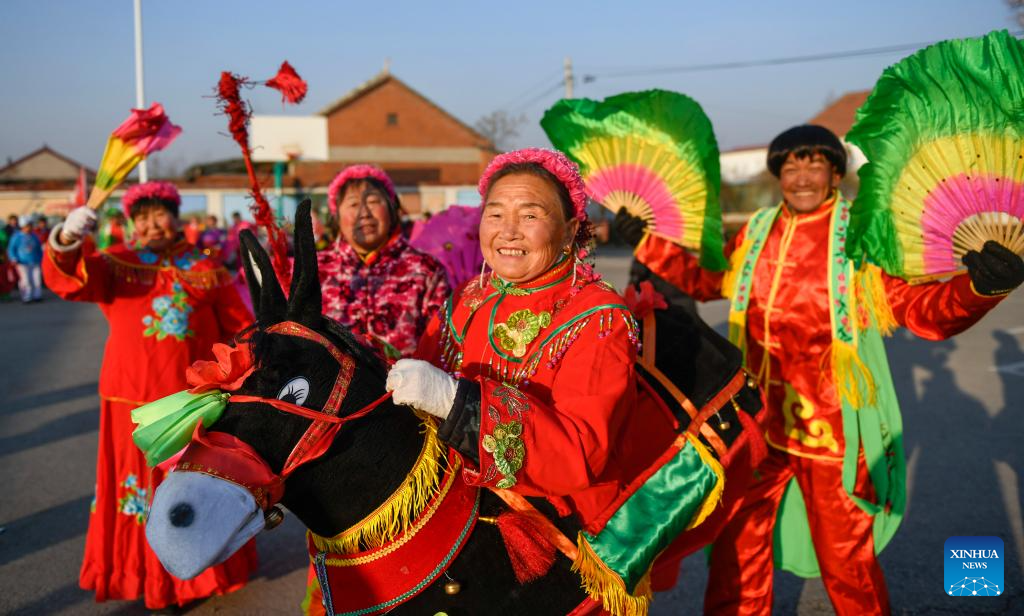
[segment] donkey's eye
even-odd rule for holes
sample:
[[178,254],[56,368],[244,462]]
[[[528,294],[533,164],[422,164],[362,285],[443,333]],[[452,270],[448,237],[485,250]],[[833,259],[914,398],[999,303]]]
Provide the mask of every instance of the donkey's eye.
[[297,405],[302,405],[308,397],[310,388],[308,380],[303,377],[295,377],[283,386],[277,395],[277,399]]

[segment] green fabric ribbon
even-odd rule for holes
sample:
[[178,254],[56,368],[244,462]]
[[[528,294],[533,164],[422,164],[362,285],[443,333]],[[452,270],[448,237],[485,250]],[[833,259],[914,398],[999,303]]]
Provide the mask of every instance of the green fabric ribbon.
[[144,454],[148,465],[153,467],[168,459],[183,449],[190,441],[200,421],[206,429],[219,419],[225,408],[230,394],[215,390],[195,395],[186,390],[165,397],[135,409],[131,413],[131,419],[138,426],[133,433],[133,441]]
[[692,444],[688,442],[683,448],[643,483],[641,487],[620,506],[597,535],[584,534],[595,554],[613,571],[621,577],[631,595],[658,555],[688,527],[719,479],[717,472],[705,462]]

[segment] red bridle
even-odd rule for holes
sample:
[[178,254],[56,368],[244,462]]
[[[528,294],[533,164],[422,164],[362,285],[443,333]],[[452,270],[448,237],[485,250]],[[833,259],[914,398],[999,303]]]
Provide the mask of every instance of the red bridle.
[[[259,403],[269,405],[281,411],[313,420],[287,458],[280,473],[274,473],[252,446],[232,435],[221,432],[205,432],[201,423],[197,427],[192,439],[176,465],[175,470],[200,472],[236,483],[250,491],[262,509],[267,510],[282,498],[286,478],[299,467],[322,456],[331,446],[342,425],[366,415],[392,395],[388,392],[361,409],[344,417],[337,416],[349,388],[355,368],[355,361],[341,351],[324,336],[296,322],[286,321],[267,328],[266,333],[298,337],[317,343],[326,349],[339,364],[339,372],[329,396],[322,409],[318,411],[277,399],[246,395],[231,395],[231,403]],[[229,366],[224,374],[232,374]]]

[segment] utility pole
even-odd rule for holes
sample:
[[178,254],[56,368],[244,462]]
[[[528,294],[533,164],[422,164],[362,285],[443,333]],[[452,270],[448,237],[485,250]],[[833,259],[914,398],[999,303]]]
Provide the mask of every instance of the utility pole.
[[573,89],[574,81],[571,57],[567,56],[564,61],[564,74],[565,98],[573,99]]
[[[135,42],[135,67],[136,89],[136,107],[140,109],[145,109],[143,81],[143,54],[141,0],[134,0],[134,20]],[[146,160],[142,160],[138,167],[139,171],[139,178],[140,182],[146,182],[148,179],[147,166]]]

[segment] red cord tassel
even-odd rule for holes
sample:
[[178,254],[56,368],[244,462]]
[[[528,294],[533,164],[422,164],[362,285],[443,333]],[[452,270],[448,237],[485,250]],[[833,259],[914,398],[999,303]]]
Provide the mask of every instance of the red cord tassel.
[[500,515],[496,521],[517,579],[521,584],[538,579],[546,574],[554,563],[556,547],[540,533],[527,516],[516,512],[509,511]]
[[233,139],[240,145],[250,184],[250,193],[255,203],[253,214],[257,223],[266,229],[273,257],[272,262],[278,279],[284,289],[289,289],[291,276],[287,253],[287,238],[277,225],[270,205],[263,194],[251,160],[251,151],[249,146],[248,123],[252,112],[250,107],[241,98],[240,88],[251,84],[247,78],[223,71],[217,89],[218,101],[221,109],[229,118],[229,130]]
[[308,87],[306,82],[299,76],[291,65],[286,61],[284,61],[275,77],[267,81],[265,85],[282,92],[282,103],[298,104],[303,100],[307,92]]

